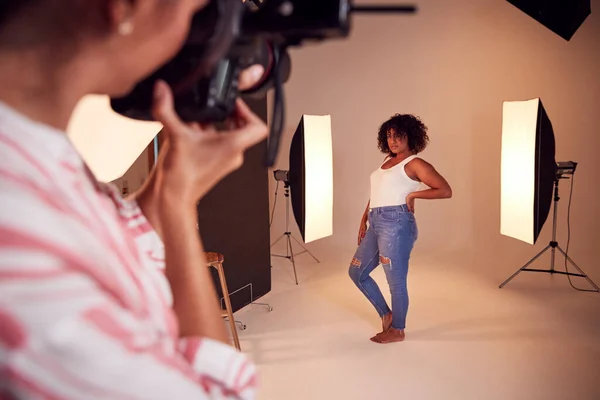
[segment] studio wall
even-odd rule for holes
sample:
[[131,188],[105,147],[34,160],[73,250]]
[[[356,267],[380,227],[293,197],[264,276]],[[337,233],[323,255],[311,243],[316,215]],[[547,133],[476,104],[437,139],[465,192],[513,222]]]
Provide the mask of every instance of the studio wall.
[[[413,16],[355,16],[351,38],[308,46],[292,51],[292,76],[286,86],[287,112],[286,133],[276,168],[287,169],[289,144],[296,125],[302,114],[331,114],[333,134],[334,178],[334,236],[308,245],[322,259],[350,257],[355,247],[359,222],[369,197],[369,174],[384,160],[376,145],[377,129],[381,123],[395,113],[412,113],[420,116],[429,129],[431,144],[421,156],[434,165],[451,183],[454,194],[453,199],[436,201],[418,200],[416,214],[420,231],[414,254],[464,260],[458,266],[472,265],[485,276],[497,281],[518,268],[548,243],[551,233],[551,215],[541,234],[537,245],[533,246],[500,235],[500,166],[502,101],[541,97],[556,134],[557,160],[572,160],[580,162],[575,177],[571,214],[571,239],[569,254],[595,281],[600,281],[600,265],[595,251],[600,240],[597,175],[600,170],[600,111],[600,0],[592,0],[592,14],[569,42],[561,38],[504,0],[460,0],[450,1],[422,0],[417,2],[419,13]],[[570,181],[561,181],[558,240],[565,248],[567,236],[566,214]],[[285,209],[278,200],[271,232],[273,237],[284,231]],[[270,178],[271,207],[276,183]],[[541,261],[540,267],[548,268],[549,256]],[[364,4],[381,2],[362,0]]]

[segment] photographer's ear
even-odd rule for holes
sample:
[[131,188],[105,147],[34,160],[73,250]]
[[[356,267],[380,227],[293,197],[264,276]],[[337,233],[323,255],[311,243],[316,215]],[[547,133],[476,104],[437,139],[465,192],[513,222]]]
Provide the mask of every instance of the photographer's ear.
[[135,28],[135,19],[134,17],[138,1],[136,0],[106,0],[106,8],[110,30],[110,31],[122,36],[128,36],[132,34]]

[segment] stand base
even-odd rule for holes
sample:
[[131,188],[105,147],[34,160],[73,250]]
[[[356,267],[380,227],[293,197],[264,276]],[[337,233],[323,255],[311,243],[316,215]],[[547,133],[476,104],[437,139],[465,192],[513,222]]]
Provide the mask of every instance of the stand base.
[[[247,288],[251,289],[250,290],[250,302],[246,305],[258,305],[266,307],[269,312],[273,312],[273,307],[267,303],[255,302],[253,294],[253,285],[254,284],[250,283],[236,290],[229,293],[230,297],[235,294]],[[234,323],[240,327],[240,330],[246,330],[247,326],[243,322],[238,320],[234,320]],[[221,309],[225,308],[224,307],[224,297],[221,297],[220,300]],[[224,320],[228,321],[228,317],[224,317]]]
[[534,272],[540,272],[554,274],[559,274],[573,276],[582,277],[586,277],[586,275],[573,273],[548,269],[547,270],[541,269],[524,269],[521,271]]
[[[548,245],[528,262],[507,279],[498,288],[502,288],[521,272],[537,272],[582,277],[586,279],[594,289],[593,292],[600,292],[600,288],[585,274],[563,250],[558,244],[557,242],[551,241]],[[555,253],[557,248],[559,252],[560,252],[573,267],[579,271],[579,273],[573,273],[566,271],[558,271],[554,269]],[[535,261],[548,250],[551,250],[551,269],[532,269],[526,268]]]
[[[301,242],[294,237],[290,232],[286,232],[280,236],[271,246],[272,247],[285,237],[286,239],[286,256],[282,255],[272,254],[273,257],[285,258],[292,262],[295,280],[296,285],[298,285],[298,281],[296,268],[295,261],[294,257],[300,254],[307,253],[318,263],[320,262],[310,251],[303,246]],[[304,251],[294,254],[292,246],[292,237]]]

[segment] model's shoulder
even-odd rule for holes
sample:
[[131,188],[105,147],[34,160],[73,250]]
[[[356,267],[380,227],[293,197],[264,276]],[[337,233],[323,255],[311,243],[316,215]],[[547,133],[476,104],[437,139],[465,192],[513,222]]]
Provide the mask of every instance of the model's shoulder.
[[427,168],[432,168],[432,165],[427,161],[420,156],[419,155],[415,155],[407,164],[410,168],[416,168],[420,169]]
[[410,157],[412,158],[409,161],[410,164],[414,164],[417,165],[421,164],[421,165],[425,164],[429,164],[428,163],[425,159],[420,156],[416,154]]

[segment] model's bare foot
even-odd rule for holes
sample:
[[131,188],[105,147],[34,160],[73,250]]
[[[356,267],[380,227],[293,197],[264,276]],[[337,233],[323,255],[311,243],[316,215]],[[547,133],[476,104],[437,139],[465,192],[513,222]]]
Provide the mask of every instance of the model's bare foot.
[[388,331],[390,328],[393,322],[393,316],[392,312],[390,312],[382,317],[382,331],[369,339],[373,341],[379,335]]
[[382,332],[380,333],[383,333],[389,330],[392,324],[393,320],[393,316],[391,312],[382,317]]
[[393,314],[390,312],[382,317],[382,331],[380,332],[376,335],[370,338],[370,340],[375,341],[374,339],[379,335],[388,331],[390,328],[393,322]]
[[370,339],[374,342],[382,344],[397,342],[401,342],[405,339],[405,335],[404,330],[401,330],[393,328],[390,328],[385,332],[380,333]]

